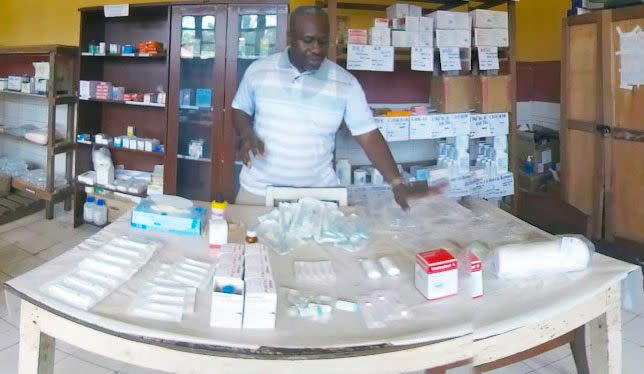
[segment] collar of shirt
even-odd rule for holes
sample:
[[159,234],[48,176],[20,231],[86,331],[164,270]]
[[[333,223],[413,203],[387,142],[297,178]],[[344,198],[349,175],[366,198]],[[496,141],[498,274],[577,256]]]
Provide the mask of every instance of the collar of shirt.
[[301,77],[306,76],[310,76],[317,79],[324,80],[328,79],[329,66],[329,62],[327,58],[324,59],[319,69],[315,70],[309,70],[301,72],[294,66],[290,60],[288,52],[290,47],[287,47],[281,54],[279,60],[279,68],[290,70],[293,75],[292,83],[298,81]]

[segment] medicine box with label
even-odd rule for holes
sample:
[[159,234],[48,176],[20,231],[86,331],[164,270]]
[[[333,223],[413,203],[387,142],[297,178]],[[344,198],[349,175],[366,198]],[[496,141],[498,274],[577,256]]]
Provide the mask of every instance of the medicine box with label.
[[224,279],[215,275],[214,279],[211,305],[210,322],[210,327],[229,328],[242,328],[245,284],[241,278],[228,278]]
[[470,264],[471,268],[470,281],[471,296],[474,298],[481,297],[483,294],[483,278],[482,263],[480,259],[474,254],[470,252]]
[[443,298],[457,294],[458,290],[458,262],[448,250],[442,248],[423,252],[416,255],[415,272],[415,283],[416,287],[427,299],[432,300]]
[[495,11],[483,9],[478,9],[470,12],[470,15],[472,19],[472,26],[476,28],[501,28],[508,29],[508,13],[501,11]]
[[409,15],[410,8],[409,4],[398,3],[388,6],[386,9],[387,18],[392,19],[405,17],[405,16]]
[[507,29],[494,29],[474,28],[474,36],[473,45],[477,47],[491,46],[494,47],[509,47],[509,37]]
[[380,45],[391,46],[391,30],[388,28],[376,27],[372,27],[369,31],[369,45]]
[[364,45],[368,44],[368,34],[366,29],[348,29],[347,32],[347,44],[357,44]]
[[425,31],[421,31],[412,34],[412,47],[427,47],[432,48],[434,40],[432,32]]
[[392,43],[391,45],[395,47],[406,48],[410,48],[412,45],[413,39],[413,33],[406,31],[396,30],[392,30],[391,34]]
[[437,48],[448,47],[471,48],[471,34],[470,30],[460,29],[449,30],[437,29],[436,32],[436,39],[435,44]]
[[389,19],[387,18],[374,18],[373,25],[373,27],[382,28],[389,28]]
[[471,30],[471,22],[469,14],[464,12],[442,11],[436,11],[429,14],[434,20],[434,25],[436,29],[462,29]]
[[419,21],[420,17],[407,16],[403,18],[393,19],[391,21],[391,28],[397,30],[401,30],[415,32],[419,31]]
[[168,212],[158,209],[154,201],[147,199],[141,202],[133,211],[131,219],[131,226],[136,228],[180,234],[191,235],[201,235],[203,226],[205,221],[204,218],[206,210],[201,207],[193,206],[187,209],[173,212]]
[[392,142],[395,141],[404,141],[409,140],[409,118],[411,118],[407,116],[405,117],[374,117],[374,120],[384,137],[386,141]]
[[434,29],[434,19],[430,17],[419,17],[419,31],[422,32],[432,32]]
[[275,327],[277,307],[277,296],[275,284],[272,278],[245,278],[245,296],[243,318],[243,328],[270,329]]

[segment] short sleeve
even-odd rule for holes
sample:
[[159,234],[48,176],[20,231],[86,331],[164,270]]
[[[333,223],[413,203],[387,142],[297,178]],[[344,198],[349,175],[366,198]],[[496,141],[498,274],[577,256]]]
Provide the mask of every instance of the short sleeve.
[[233,100],[232,104],[232,108],[240,110],[252,117],[255,111],[254,91],[253,89],[249,72],[247,71],[244,75]]
[[350,88],[347,93],[346,100],[346,104],[344,116],[344,120],[348,128],[354,137],[360,135],[373,131],[377,128],[373,118],[372,112],[366,100],[365,94],[357,79],[352,79]]

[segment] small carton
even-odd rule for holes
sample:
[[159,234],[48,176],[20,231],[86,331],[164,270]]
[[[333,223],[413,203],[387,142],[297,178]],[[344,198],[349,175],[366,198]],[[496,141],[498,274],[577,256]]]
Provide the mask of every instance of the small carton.
[[435,44],[437,48],[448,47],[471,48],[471,34],[470,30],[462,29],[448,29],[450,30],[436,29],[436,39]]
[[511,77],[508,75],[501,75],[497,76],[476,76],[474,82],[474,108],[477,113],[490,113],[511,112],[512,107],[511,94]]
[[389,28],[375,27],[370,28],[368,37],[370,45],[378,45],[391,46],[391,31]]
[[470,12],[470,15],[472,19],[473,27],[478,28],[501,28],[508,29],[508,13],[503,11],[495,11],[484,9],[477,9]]
[[509,47],[509,37],[507,29],[496,29],[474,28],[474,36],[473,45],[477,47],[489,46],[496,47]]
[[275,327],[277,304],[277,296],[275,284],[272,278],[247,278],[245,281],[245,295],[243,319],[243,328],[253,328],[270,329]]
[[438,76],[434,75],[432,78],[430,95],[430,99],[433,107],[442,113],[458,113],[469,112],[473,106],[473,76]]
[[366,29],[348,29],[347,32],[347,44],[357,44],[364,45],[368,44],[368,34]]
[[389,28],[389,19],[387,18],[375,18],[373,23],[373,27],[380,28]]
[[423,16],[422,15],[422,7],[416,5],[410,4],[408,4],[408,16],[419,17]]
[[81,80],[79,83],[79,96],[85,98],[92,98],[96,96],[96,87],[99,82],[97,81],[93,81]]
[[213,290],[211,308],[210,326],[214,327],[229,328],[241,328],[243,320],[243,311],[245,284],[243,279],[244,261],[244,252],[242,246],[235,244],[230,244],[222,246],[213,278]]
[[425,31],[421,31],[419,32],[413,33],[412,38],[412,46],[415,47],[433,47],[433,34],[430,32]]
[[391,37],[392,41],[392,45],[395,47],[410,48],[412,45],[414,35],[415,34],[407,31],[396,30],[392,30],[391,34],[392,33]]
[[458,293],[458,262],[448,250],[442,248],[423,252],[416,255],[415,274],[415,283],[416,287],[427,299],[432,300],[438,299],[454,295]]
[[406,16],[406,17],[394,19],[391,20],[391,28],[395,30],[399,30],[415,32],[419,31],[419,17]]
[[405,16],[409,15],[409,12],[410,8],[409,4],[396,3],[387,7],[386,10],[387,18],[392,19],[405,17]]
[[432,32],[434,28],[434,19],[430,17],[419,17],[419,31],[422,32]]
[[482,263],[480,259],[474,254],[470,252],[470,261],[471,271],[470,280],[471,294],[472,298],[476,298],[483,295],[483,290]]
[[439,10],[432,13],[430,13],[430,17],[434,18],[434,25],[436,29],[462,29],[471,30],[471,22],[469,14],[464,12],[444,11]]

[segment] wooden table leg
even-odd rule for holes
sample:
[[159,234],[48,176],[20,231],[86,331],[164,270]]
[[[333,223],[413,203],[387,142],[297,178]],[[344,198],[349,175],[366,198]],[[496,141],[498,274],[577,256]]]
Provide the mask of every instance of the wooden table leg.
[[606,302],[607,308],[605,314],[590,322],[591,334],[591,367],[593,373],[622,374],[622,358],[621,356],[622,344],[620,292],[619,285],[610,288],[606,293]]
[[21,303],[20,328],[19,359],[19,374],[53,374],[55,347],[55,339],[42,333],[38,324],[38,308],[32,304],[23,300]]
[[578,374],[590,374],[590,369],[587,352],[586,341],[586,327],[587,326],[583,325],[574,330],[573,335],[573,339],[570,343],[570,345],[577,370]]

